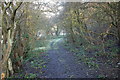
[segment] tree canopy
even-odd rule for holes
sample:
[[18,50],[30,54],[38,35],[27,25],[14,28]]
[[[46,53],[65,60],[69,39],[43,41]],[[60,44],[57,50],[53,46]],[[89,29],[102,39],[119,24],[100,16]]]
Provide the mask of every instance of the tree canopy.
[[[77,51],[75,55],[76,55],[85,63],[89,65],[90,66],[94,66],[96,65],[89,61],[91,61],[91,57],[95,59],[97,54],[97,58],[101,57],[103,59],[105,58],[110,61],[105,63],[107,63],[111,62],[111,64],[119,63],[120,51],[119,47],[120,45],[120,14],[119,16],[120,10],[120,2],[102,2],[104,3],[94,2],[96,3],[88,2],[83,3],[81,2],[53,2],[55,1],[46,2],[42,1],[44,2],[0,2],[0,42],[1,40],[0,47],[0,67],[1,79],[6,78],[12,76],[20,70],[22,69],[26,58],[32,54],[31,52],[37,47],[44,47],[48,47],[49,43],[53,46],[53,44],[49,42],[55,39],[62,38],[64,42],[64,45],[69,46],[69,50],[73,48],[72,52]],[[46,48],[46,52],[47,51],[49,50]],[[83,56],[83,52],[87,54],[84,54]],[[81,55],[83,58],[81,59]],[[77,55],[78,52],[79,55]]]

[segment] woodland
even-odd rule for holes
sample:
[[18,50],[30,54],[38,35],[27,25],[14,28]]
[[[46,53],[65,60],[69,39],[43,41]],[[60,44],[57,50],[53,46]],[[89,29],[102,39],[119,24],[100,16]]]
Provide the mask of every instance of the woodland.
[[120,2],[84,2],[86,3],[78,2],[58,2],[50,1],[48,2],[0,2],[0,69],[1,79],[8,78],[10,79],[15,78],[119,78],[120,72],[120,14]]

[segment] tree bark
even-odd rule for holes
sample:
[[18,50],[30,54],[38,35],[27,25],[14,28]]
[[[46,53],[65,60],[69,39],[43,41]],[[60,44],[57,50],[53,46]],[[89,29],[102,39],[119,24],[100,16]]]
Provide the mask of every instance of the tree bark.
[[[2,17],[2,25],[3,31],[2,29],[3,37],[3,42],[2,46],[4,47],[2,47],[3,51],[2,49],[3,56],[2,63],[2,69],[1,67],[2,71],[1,77],[2,75],[1,79],[8,77],[13,74],[13,69],[12,62],[10,56],[12,50],[13,44],[14,35],[16,28],[15,18],[17,9],[19,8],[22,3],[18,4],[16,7],[15,9],[14,7],[13,13],[10,15],[12,15],[9,22],[11,23],[7,23],[5,22],[6,18],[7,13],[6,15],[7,10],[10,6],[12,3],[11,1],[6,7],[4,7],[4,3],[2,3],[2,12],[3,10]],[[8,24],[9,26],[10,27],[7,26]]]

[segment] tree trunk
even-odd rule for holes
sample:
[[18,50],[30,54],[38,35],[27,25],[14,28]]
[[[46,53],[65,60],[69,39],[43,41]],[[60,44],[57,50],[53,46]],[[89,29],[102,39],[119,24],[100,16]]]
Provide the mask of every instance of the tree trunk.
[[3,31],[2,29],[3,37],[2,51],[3,55],[2,64],[1,63],[2,67],[1,69],[2,69],[1,79],[8,77],[14,73],[13,71],[13,67],[12,64],[13,66],[10,56],[13,46],[13,41],[16,28],[15,17],[17,9],[20,7],[21,3],[13,9],[13,13],[9,14],[11,15],[10,20],[6,18],[10,16],[7,16],[7,10],[10,6],[12,3],[13,2],[9,2],[6,7],[5,5],[4,7],[4,3],[2,3],[2,27]]

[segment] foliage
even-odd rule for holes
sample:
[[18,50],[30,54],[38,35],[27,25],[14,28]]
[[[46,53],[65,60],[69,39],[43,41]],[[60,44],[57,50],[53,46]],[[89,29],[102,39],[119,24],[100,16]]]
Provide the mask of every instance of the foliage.
[[[69,48],[71,52],[76,53],[75,56],[77,56],[80,61],[85,63],[86,64],[90,67],[100,68],[99,67],[99,66],[95,61],[99,58],[105,58],[109,60],[108,62],[112,62],[112,61],[115,57],[116,59],[119,52],[120,36],[120,27],[119,12],[120,4],[119,2],[113,3],[108,2],[104,3],[81,3],[79,2],[75,3],[69,2],[63,3],[55,2],[55,4],[45,3],[30,3],[18,2],[20,3],[14,2],[3,2],[1,3],[0,4],[0,26],[2,26],[2,37],[3,37],[1,42],[2,50],[2,60],[0,64],[2,64],[2,73],[6,74],[5,75],[4,77],[8,77],[12,75],[14,71],[15,72],[22,67],[24,61],[25,62],[30,61],[31,63],[31,67],[37,68],[46,67],[44,64],[38,56],[46,51],[50,46],[53,48],[57,49],[57,45],[56,43],[62,39],[64,39],[66,48]],[[33,77],[38,76],[32,73],[31,73],[25,76],[29,78]],[[39,61],[33,60],[31,59],[36,58],[41,61]],[[8,59],[12,61],[10,66]],[[7,66],[9,66],[13,69],[8,69],[10,68]],[[62,8],[60,10],[60,7],[64,7]],[[50,44],[48,43],[51,42]],[[102,76],[97,76],[100,77]]]

